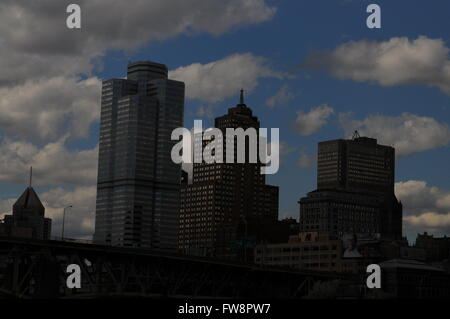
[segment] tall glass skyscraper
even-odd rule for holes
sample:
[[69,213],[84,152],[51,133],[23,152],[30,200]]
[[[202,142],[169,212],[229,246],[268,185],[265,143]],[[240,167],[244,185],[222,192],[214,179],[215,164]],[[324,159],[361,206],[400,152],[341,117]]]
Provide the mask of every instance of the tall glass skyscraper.
[[96,219],[94,240],[99,243],[121,246],[143,247],[168,250],[177,248],[177,236],[181,166],[173,163],[171,159],[171,150],[177,141],[171,141],[171,133],[175,128],[183,126],[184,99],[185,87],[184,83],[168,79],[168,71],[166,65],[150,62],[136,62],[128,65],[127,79],[111,79],[103,82],[102,95],[96,214]]

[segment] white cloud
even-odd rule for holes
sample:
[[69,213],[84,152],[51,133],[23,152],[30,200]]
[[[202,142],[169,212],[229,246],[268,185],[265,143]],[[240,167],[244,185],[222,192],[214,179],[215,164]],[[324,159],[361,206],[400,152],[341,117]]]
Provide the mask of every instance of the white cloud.
[[101,86],[101,81],[95,77],[84,80],[71,77],[53,77],[53,78],[29,81],[11,88],[9,87],[0,88],[0,126],[3,132],[18,137],[41,141],[54,140],[69,131],[70,136],[78,138],[87,136],[91,124],[99,119]]
[[215,111],[218,105],[216,104],[210,104],[206,106],[204,105],[202,105],[198,107],[196,112],[196,116],[202,117],[213,118],[214,116]]
[[89,126],[99,118],[100,102],[100,81],[91,75],[94,69],[101,68],[101,58],[110,50],[128,51],[133,50],[151,41],[159,41],[182,34],[207,33],[217,36],[241,26],[255,24],[270,20],[276,12],[276,8],[268,6],[264,0],[194,0],[190,1],[178,0],[129,1],[115,0],[81,0],[77,2],[82,7],[82,30],[70,30],[65,25],[67,1],[44,0],[37,2],[22,0],[5,0],[0,2],[0,27],[2,34],[0,41],[0,116],[0,126],[3,133],[12,138],[30,140],[34,142],[45,143],[53,142],[63,135],[78,138],[87,136]]
[[[65,27],[67,1],[44,0],[37,2],[21,0],[5,0],[0,3],[0,27],[2,31],[0,57],[0,126],[4,136],[1,146],[0,181],[16,181],[32,164],[35,168],[36,178],[43,184],[65,183],[84,184],[93,183],[95,179],[97,150],[68,151],[60,137],[81,138],[88,136],[90,125],[99,119],[100,101],[100,80],[90,75],[94,68],[109,50],[133,50],[151,41],[157,41],[182,34],[205,33],[217,36],[240,26],[255,24],[270,20],[276,12],[276,8],[268,6],[264,0],[194,0],[189,2],[182,0],[127,1],[111,0],[81,0],[77,3],[82,7],[82,31],[70,30]],[[263,59],[256,57],[253,66],[259,66]],[[243,55],[244,63],[247,59],[250,55]],[[35,145],[45,145],[42,149]]]
[[398,199],[402,201],[403,207],[403,218],[405,230],[411,232],[421,232],[425,231],[441,235],[450,233],[450,191],[433,186],[429,186],[425,181],[410,180],[405,182],[399,182],[395,184],[395,192]]
[[244,89],[250,93],[258,84],[258,79],[271,77],[278,78],[282,78],[286,76],[281,73],[274,71],[268,66],[265,58],[256,56],[250,53],[240,53],[231,55],[219,60],[205,64],[197,63],[181,67],[169,72],[169,77],[186,83],[186,96],[192,99],[196,99],[212,103],[221,101],[228,97],[237,95],[240,89]]
[[314,166],[316,163],[316,154],[305,154],[303,153],[300,157],[297,163],[297,166],[301,168],[306,168]]
[[306,60],[305,66],[309,68],[326,70],[332,75],[341,79],[350,79],[360,82],[373,82],[383,86],[390,86],[408,84],[422,84],[437,87],[450,96],[450,67],[449,50],[442,39],[432,39],[422,36],[414,40],[403,37],[395,37],[385,41],[376,42],[370,41],[352,41],[344,44],[329,52],[315,53]]
[[340,118],[341,124],[347,136],[350,136],[354,130],[358,130],[361,136],[365,136],[379,139],[379,143],[395,147],[397,156],[406,155],[448,145],[450,141],[450,129],[447,124],[441,123],[430,117],[420,116],[409,113],[402,113],[400,116],[392,117],[380,115],[371,115],[362,120],[351,120],[349,114],[341,114]]
[[397,197],[401,200],[405,202],[404,204],[407,208],[412,209],[423,212],[429,210],[433,210],[437,208],[437,201],[444,197],[450,193],[437,187],[432,186],[428,186],[427,182],[423,181],[414,180],[410,180],[405,182],[397,182],[395,185],[395,192]]
[[293,99],[295,95],[291,92],[290,91],[288,86],[287,85],[283,85],[274,95],[267,99],[266,104],[269,108],[273,108],[275,107],[284,105]]
[[95,222],[96,186],[90,186],[88,187],[79,187],[72,190],[66,190],[62,188],[56,188],[44,193],[40,195],[43,204],[46,208],[46,217],[52,218],[52,232],[53,236],[61,236],[63,208],[69,205],[74,206],[66,210],[65,227],[65,237],[74,238],[90,238],[94,232]]
[[23,183],[27,178],[29,167],[33,166],[34,170],[33,174],[35,183],[40,186],[47,185],[69,184],[72,185],[91,185],[95,184],[97,175],[97,166],[98,148],[83,150],[79,151],[73,150],[68,150],[65,145],[66,138],[62,138],[55,142],[47,144],[40,148],[28,142],[22,141],[16,141],[9,139],[4,139],[0,145],[0,182]]
[[424,227],[435,230],[442,228],[450,228],[450,213],[446,214],[440,214],[432,212],[428,212],[422,214],[418,216],[407,216],[405,219],[406,222],[414,226]]
[[12,198],[7,198],[9,199],[0,200],[0,219],[3,219],[4,215],[9,214],[11,214],[13,205],[16,201],[18,199]]
[[270,20],[276,12],[276,8],[267,6],[264,0],[154,0],[150,1],[134,0],[80,0],[76,2],[82,7],[82,31],[69,30],[65,25],[67,1],[43,0],[35,3],[25,0],[3,0],[0,4],[0,27],[2,31],[0,59],[1,74],[0,83],[5,82],[12,83],[35,77],[88,73],[92,70],[93,59],[101,57],[109,50],[133,50],[150,41],[161,40],[182,34],[207,33],[217,36],[240,26],[256,24]]
[[328,119],[334,112],[333,108],[330,107],[326,104],[325,104],[312,108],[308,113],[304,113],[301,111],[297,112],[297,117],[295,121],[295,127],[298,133],[304,136],[310,135],[320,130],[320,128],[326,124]]

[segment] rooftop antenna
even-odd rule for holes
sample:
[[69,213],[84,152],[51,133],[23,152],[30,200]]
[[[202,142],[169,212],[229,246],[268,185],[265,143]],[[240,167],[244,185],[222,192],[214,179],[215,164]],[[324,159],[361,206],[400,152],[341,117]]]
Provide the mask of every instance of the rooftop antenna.
[[244,91],[242,88],[240,91],[240,104],[244,104]]
[[361,137],[360,136],[360,135],[358,131],[356,130],[355,130],[352,137],[353,140]]
[[30,166],[30,171],[29,182],[29,186],[31,189],[32,181],[32,166]]

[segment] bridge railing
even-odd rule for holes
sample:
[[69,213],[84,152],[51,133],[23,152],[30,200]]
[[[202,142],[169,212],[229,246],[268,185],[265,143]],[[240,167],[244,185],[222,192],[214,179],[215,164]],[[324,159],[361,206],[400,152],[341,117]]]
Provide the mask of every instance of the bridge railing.
[[92,244],[94,243],[93,240],[85,239],[66,238],[56,237],[58,236],[53,236],[49,239],[55,241],[60,241],[76,243],[88,244]]

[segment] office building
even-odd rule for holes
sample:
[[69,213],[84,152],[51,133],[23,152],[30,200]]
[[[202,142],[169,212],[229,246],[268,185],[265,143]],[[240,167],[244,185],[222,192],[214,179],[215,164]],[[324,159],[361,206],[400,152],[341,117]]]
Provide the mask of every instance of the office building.
[[5,215],[3,222],[0,225],[0,236],[6,236],[31,239],[48,240],[51,236],[51,219],[45,217],[45,208],[30,183],[30,184],[13,205],[12,215]]
[[342,240],[336,237],[325,234],[320,234],[316,232],[304,232],[290,237],[288,242],[277,244],[272,244],[258,245],[255,249],[255,264],[260,265],[274,266],[304,270],[311,270],[336,272],[357,273],[360,267],[366,260],[351,258],[349,259],[343,258],[344,250]]
[[415,246],[418,248],[423,248],[426,252],[426,259],[429,261],[443,261],[450,258],[450,237],[445,236],[443,237],[435,237],[431,235],[426,232],[422,234],[418,234],[416,239]]
[[395,196],[394,191],[395,169],[395,151],[393,147],[379,145],[376,139],[361,137],[356,132],[352,140],[341,139],[318,143],[318,154],[317,189],[300,200],[300,230],[304,232],[315,231],[328,233],[340,237],[347,233],[370,234],[379,234],[385,239],[398,240],[402,238],[402,205]]
[[[183,253],[233,259],[238,258],[249,260],[253,252],[253,248],[256,243],[269,240],[273,234],[272,228],[278,217],[278,187],[265,184],[265,176],[260,172],[261,165],[259,161],[250,164],[247,158],[245,163],[194,163],[193,170],[193,184],[182,186],[181,195],[179,248]],[[215,119],[215,127],[221,130],[225,136],[226,128],[254,128],[258,130],[260,126],[258,118],[253,115],[252,111],[244,102],[243,92],[241,90],[241,101],[235,107],[229,108],[227,114]],[[237,147],[234,148],[234,154],[227,152],[225,140],[223,143],[223,158],[230,156],[236,157]],[[246,154],[248,154],[248,143],[246,143]]]
[[348,140],[342,139],[320,142],[318,146],[317,171],[317,189],[338,189],[348,191],[375,193],[394,193],[395,169],[395,149],[389,146],[379,145],[376,139],[365,137],[360,137],[356,131],[353,139]]
[[305,269],[338,272],[341,268],[341,257],[343,252],[342,241],[335,237],[314,232],[309,232],[290,236],[289,240],[285,243],[273,244],[264,244],[256,246],[255,251],[255,264],[273,266],[284,267],[298,269]]
[[171,140],[171,134],[174,129],[183,126],[184,99],[185,83],[168,79],[168,71],[165,65],[152,62],[136,62],[128,65],[127,79],[112,79],[103,82],[101,109],[96,218],[94,240],[98,243],[122,246],[143,247],[167,250],[175,250],[177,246],[177,238],[181,166],[173,163],[171,159],[171,150],[176,142]]

